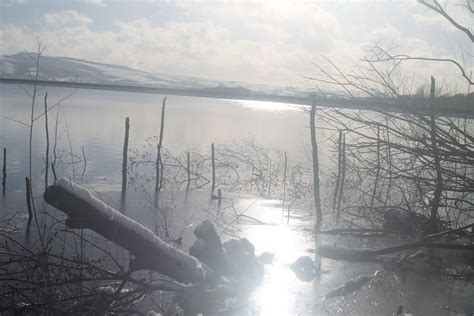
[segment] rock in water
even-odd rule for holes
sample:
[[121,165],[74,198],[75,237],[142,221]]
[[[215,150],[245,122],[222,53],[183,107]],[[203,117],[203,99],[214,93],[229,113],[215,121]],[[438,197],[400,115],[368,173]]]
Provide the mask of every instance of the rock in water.
[[223,244],[231,273],[240,276],[246,282],[252,283],[253,286],[258,285],[263,281],[263,274],[264,272],[263,265],[258,258],[254,255],[255,247],[245,238],[240,239],[232,239],[225,242]]
[[290,263],[290,268],[294,271],[296,275],[299,279],[307,282],[312,281],[314,277],[316,274],[316,269],[317,271],[314,261],[308,256],[300,256],[296,261],[291,264]]
[[244,238],[240,239],[242,246],[249,254],[254,254],[255,252],[255,247],[247,238]]
[[273,265],[274,253],[264,252],[262,253],[261,253],[259,257],[260,261],[264,264]]
[[189,253],[216,271],[224,275],[228,275],[228,264],[223,247],[222,246],[220,238],[215,230],[214,226],[210,220],[205,220],[195,227],[194,233],[197,238],[193,245],[190,247]]

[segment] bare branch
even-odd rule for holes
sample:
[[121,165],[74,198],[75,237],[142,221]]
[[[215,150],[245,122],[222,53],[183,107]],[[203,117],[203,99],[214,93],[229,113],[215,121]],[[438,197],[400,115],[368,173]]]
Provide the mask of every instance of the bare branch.
[[[449,21],[452,25],[466,34],[473,43],[474,41],[474,35],[468,28],[461,25],[454,20],[444,9],[439,3],[437,0],[432,0],[433,4],[431,4],[424,0],[418,0],[418,2],[435,11],[440,14]],[[469,7],[469,8],[472,13],[472,7]]]

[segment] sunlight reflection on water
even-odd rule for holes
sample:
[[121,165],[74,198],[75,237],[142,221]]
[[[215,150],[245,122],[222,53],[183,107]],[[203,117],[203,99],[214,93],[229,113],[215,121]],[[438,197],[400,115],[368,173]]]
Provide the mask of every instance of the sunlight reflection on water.
[[262,101],[240,100],[234,101],[237,102],[245,108],[256,110],[277,112],[282,111],[299,111],[304,109],[304,105],[300,105],[285,103],[274,102]]
[[309,223],[291,218],[290,225],[281,223],[281,204],[271,200],[261,200],[253,205],[248,214],[253,215],[271,225],[244,225],[245,236],[255,244],[257,256],[263,252],[275,253],[273,265],[265,265],[265,276],[263,284],[258,288],[252,296],[252,300],[257,315],[295,315],[302,311],[307,312],[311,302],[313,282],[304,282],[298,279],[288,265],[293,262],[300,256],[309,255],[306,250],[313,247],[314,240],[308,234],[295,227]]

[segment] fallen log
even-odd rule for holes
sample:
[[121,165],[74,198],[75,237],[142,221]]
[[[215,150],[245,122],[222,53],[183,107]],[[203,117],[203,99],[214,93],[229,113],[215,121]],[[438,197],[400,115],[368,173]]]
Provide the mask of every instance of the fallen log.
[[150,230],[136,221],[125,216],[95,197],[85,188],[65,178],[60,178],[55,185],[49,187],[43,195],[46,202],[68,215],[66,226],[70,228],[87,228],[92,230],[127,250],[136,257],[131,264],[132,268],[136,270],[149,269],[168,276],[182,283],[191,283],[195,284],[211,280],[215,281],[217,276],[211,269],[200,262],[194,257],[189,255],[161,239]]
[[322,257],[336,260],[357,261],[369,261],[376,260],[376,256],[384,255],[420,247],[449,249],[456,250],[474,251],[474,245],[472,244],[441,243],[430,241],[433,239],[444,235],[456,233],[462,230],[472,227],[474,224],[470,224],[456,229],[442,232],[425,236],[425,237],[416,241],[396,246],[378,249],[363,249],[339,247],[326,245],[322,245],[317,249],[317,253]]

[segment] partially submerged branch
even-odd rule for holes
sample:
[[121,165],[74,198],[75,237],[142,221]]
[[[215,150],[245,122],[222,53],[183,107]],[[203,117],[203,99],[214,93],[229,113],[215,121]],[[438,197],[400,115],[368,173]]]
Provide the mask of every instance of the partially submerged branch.
[[376,256],[384,255],[420,247],[454,249],[472,251],[474,251],[474,245],[451,244],[432,242],[433,239],[444,235],[457,233],[458,232],[472,227],[474,224],[471,223],[460,228],[426,236],[420,240],[396,246],[373,250],[374,249],[355,249],[322,245],[317,249],[317,253],[322,257],[338,260],[357,261],[369,261],[376,260]]
[[167,243],[157,236],[149,229],[137,222],[123,215],[119,212],[96,198],[86,189],[65,178],[61,178],[45,192],[44,198],[48,203],[57,208],[69,216],[65,224],[70,228],[88,228],[130,251],[136,257],[131,265],[138,269],[150,269],[166,275],[180,282],[187,283],[199,283],[205,281],[210,275],[211,270],[206,268],[195,258],[185,253],[179,249]]

